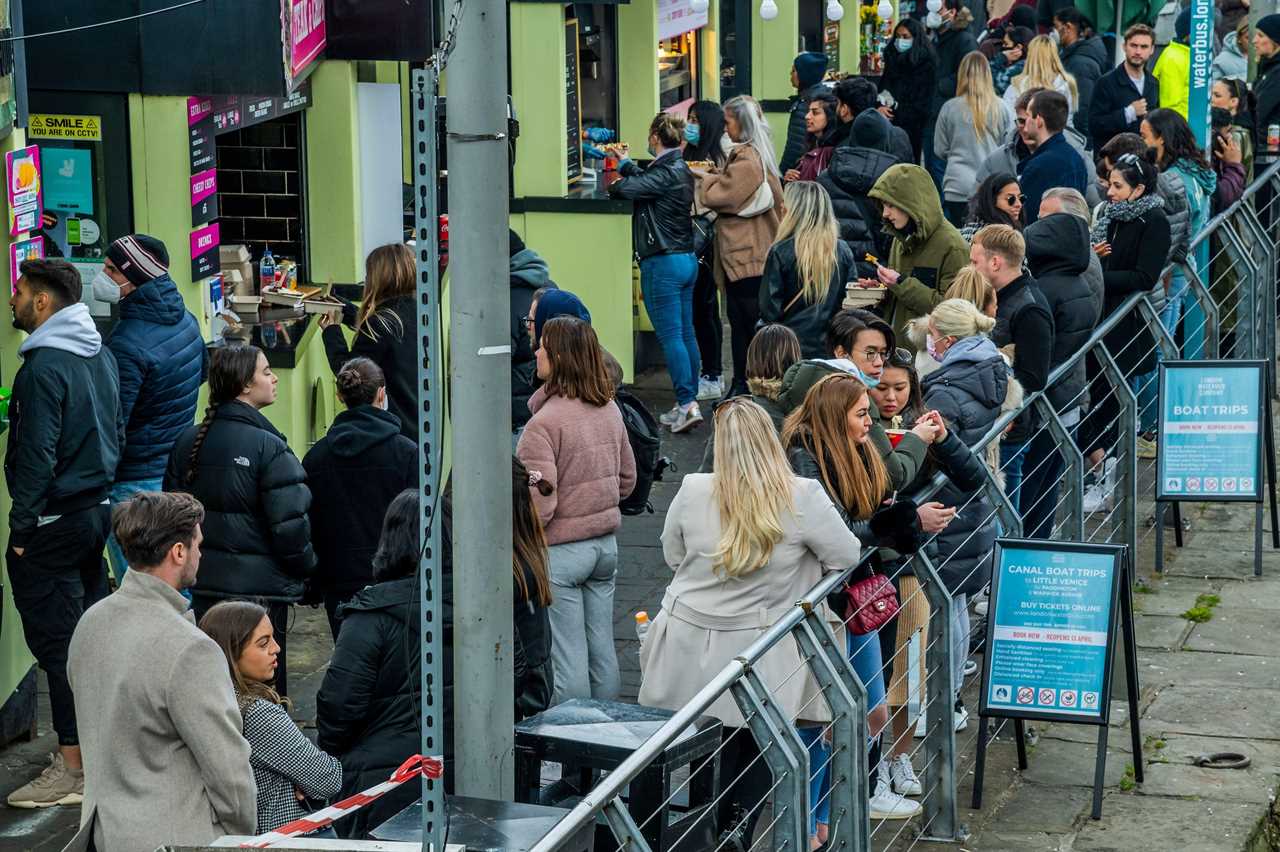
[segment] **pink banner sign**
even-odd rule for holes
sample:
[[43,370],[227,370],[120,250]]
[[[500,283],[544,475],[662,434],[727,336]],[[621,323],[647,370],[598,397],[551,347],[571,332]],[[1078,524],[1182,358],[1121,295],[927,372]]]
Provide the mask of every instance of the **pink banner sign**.
[[213,101],[209,98],[188,97],[187,101],[188,117],[189,126],[195,125],[206,118],[212,113],[213,107]]
[[317,60],[326,44],[326,26],[324,13],[325,7],[324,0],[282,0],[288,15],[289,56],[290,60],[289,75],[290,89],[295,80],[299,79],[310,64]]
[[43,211],[41,162],[38,146],[30,146],[5,153],[9,226],[9,235],[14,236],[38,229]]
[[203,200],[217,192],[216,169],[209,169],[191,176],[190,180],[191,194],[191,203],[193,207]]

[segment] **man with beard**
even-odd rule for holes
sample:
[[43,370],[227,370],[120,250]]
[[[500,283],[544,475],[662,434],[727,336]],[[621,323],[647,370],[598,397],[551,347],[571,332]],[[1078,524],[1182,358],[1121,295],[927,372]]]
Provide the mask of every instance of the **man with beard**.
[[1087,124],[1092,141],[1092,149],[1097,152],[1115,135],[1123,132],[1138,133],[1142,119],[1150,112],[1161,106],[1158,81],[1145,67],[1154,50],[1154,32],[1146,24],[1135,24],[1125,31],[1123,45],[1125,60],[1113,70],[1101,76],[1094,89]]
[[116,360],[104,346],[81,296],[82,285],[78,270],[65,260],[23,261],[11,303],[14,326],[30,335],[17,349],[23,363],[15,376],[9,409],[10,433],[5,460],[5,476],[12,502],[6,564],[26,643],[47,676],[53,724],[60,746],[41,775],[8,796],[10,807],[32,808],[81,804],[84,780],[74,703],[67,675],[68,644],[84,610],[108,594],[104,547],[110,528],[109,494],[124,438]]

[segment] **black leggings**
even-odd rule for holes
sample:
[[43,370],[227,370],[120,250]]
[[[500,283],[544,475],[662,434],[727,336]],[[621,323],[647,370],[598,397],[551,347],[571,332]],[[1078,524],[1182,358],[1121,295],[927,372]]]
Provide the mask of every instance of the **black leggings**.
[[745,373],[747,348],[755,333],[760,314],[759,307],[759,297],[761,277],[753,276],[725,283],[726,308],[731,328],[731,345],[733,364],[733,386],[745,387],[746,378]]
[[747,819],[747,829],[743,835],[749,848],[759,818],[763,809],[760,805],[769,795],[773,785],[773,776],[749,728],[726,728],[724,730],[724,745],[720,755],[720,782],[722,795],[717,808],[718,831],[722,832],[731,826],[736,807],[751,814]]
[[693,326],[700,355],[702,375],[711,378],[718,378],[723,374],[722,353],[723,329],[719,308],[718,289],[715,282],[712,264],[713,259],[709,253],[698,265],[698,274],[693,291]]

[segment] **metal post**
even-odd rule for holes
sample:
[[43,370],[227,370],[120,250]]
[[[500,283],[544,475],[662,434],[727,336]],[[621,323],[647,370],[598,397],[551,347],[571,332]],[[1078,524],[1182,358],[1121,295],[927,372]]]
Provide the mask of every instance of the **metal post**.
[[1128,384],[1127,378],[1105,346],[1099,345],[1095,354],[1121,408],[1116,427],[1117,431],[1116,455],[1117,459],[1117,477],[1114,494],[1124,501],[1124,508],[1113,508],[1112,533],[1106,540],[1110,543],[1127,544],[1136,553],[1137,532],[1136,487],[1137,480],[1136,459],[1136,433],[1139,415],[1137,397]]
[[512,599],[510,359],[510,311],[508,293],[508,185],[506,3],[501,0],[465,0],[448,69],[447,115],[451,246],[451,355],[453,463],[454,623],[456,787],[458,794],[507,801],[513,798],[513,628],[507,603]]
[[[1084,541],[1083,485],[1085,469],[1083,456],[1077,445],[1074,437],[1063,424],[1060,416],[1045,395],[1034,400],[1033,407],[1038,406],[1044,422],[1065,462],[1067,491],[1066,518],[1063,525],[1064,537],[1069,540]],[[1048,538],[1053,538],[1053,526],[1051,522]],[[1056,519],[1056,501],[1051,509]],[[1047,495],[1040,499],[1049,499]]]
[[[926,840],[956,841],[962,839],[957,816],[956,752],[954,722],[954,703],[958,691],[954,682],[952,597],[936,568],[923,549],[915,557],[915,574],[930,605],[928,627],[929,645],[924,649],[926,678],[925,693],[926,734],[924,743],[923,818]],[[967,652],[968,640],[966,636],[963,649]],[[971,500],[968,511],[976,511]]]
[[[443,379],[440,339],[442,327],[438,254],[437,180],[438,174],[434,119],[438,80],[434,67],[413,70],[414,161],[417,322],[420,349],[417,367],[420,513],[419,531],[422,547],[419,580],[420,638],[421,754],[434,757],[444,753],[441,655],[444,634],[439,628],[442,579],[439,567],[439,524],[435,522],[441,493],[441,383]],[[447,831],[443,781],[422,778],[422,849],[443,850]]]
[[[768,689],[753,670],[748,669],[731,687],[731,692],[761,753],[761,758],[773,774],[773,849],[778,851],[801,852],[808,849],[807,827],[809,806],[808,799],[809,775],[807,750],[797,734],[793,721],[786,719],[774,703]],[[764,800],[752,806],[763,809]]]

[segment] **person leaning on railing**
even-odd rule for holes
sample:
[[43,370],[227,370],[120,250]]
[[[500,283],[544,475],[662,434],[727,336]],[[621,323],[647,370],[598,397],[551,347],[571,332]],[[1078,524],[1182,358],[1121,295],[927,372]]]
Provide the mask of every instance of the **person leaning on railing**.
[[[640,661],[643,675],[637,701],[642,705],[678,710],[749,646],[828,573],[842,571],[858,563],[861,546],[819,483],[796,476],[788,465],[768,413],[749,399],[734,396],[715,408],[715,473],[686,475],[667,512],[662,537],[664,558],[674,573],[658,614],[641,642]],[[725,742],[720,757],[719,827],[751,840],[762,805],[773,785],[771,773],[733,698],[726,691],[706,711],[725,725]],[[754,665],[778,710],[787,718],[823,724],[831,719],[826,702],[815,699],[819,688],[794,642],[780,642]]]

